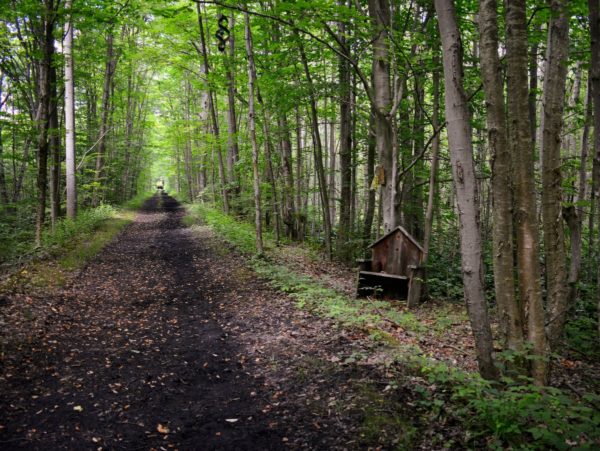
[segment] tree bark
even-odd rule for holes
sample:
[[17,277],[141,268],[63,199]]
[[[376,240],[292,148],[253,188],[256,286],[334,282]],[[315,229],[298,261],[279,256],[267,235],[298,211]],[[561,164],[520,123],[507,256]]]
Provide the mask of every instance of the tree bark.
[[432,142],[432,150],[430,172],[428,188],[428,198],[425,216],[423,238],[423,254],[421,267],[412,277],[416,277],[412,284],[407,302],[409,307],[416,307],[422,296],[422,289],[427,276],[427,267],[430,250],[431,237],[433,222],[435,198],[436,182],[439,160],[440,141],[438,132],[439,126],[440,74],[437,68],[439,64],[439,56],[436,50],[433,56],[433,66],[436,68],[433,73],[432,78],[433,90],[432,125],[435,135]]
[[208,58],[208,54],[204,32],[203,20],[202,16],[201,3],[197,2],[197,12],[201,45],[201,54],[203,61],[204,73],[207,78],[206,87],[208,91],[208,104],[211,118],[212,130],[215,140],[215,148],[217,155],[219,174],[223,204],[223,212],[229,214],[229,192],[221,148],[219,126],[215,103],[212,88],[208,82],[208,78],[210,73],[210,68]]
[[396,185],[393,152],[393,133],[390,113],[392,106],[392,96],[390,85],[389,40],[387,33],[391,22],[389,0],[369,0],[369,14],[374,24],[372,74],[373,84],[373,104],[376,146],[382,177],[378,181],[381,188],[382,216],[384,233],[388,233],[397,225],[395,208],[396,192]]
[[65,73],[65,135],[66,169],[67,217],[73,219],[77,216],[76,168],[75,147],[75,108],[74,85],[73,41],[72,6],[72,0],[66,0],[65,7],[68,12],[68,16],[64,27],[65,37],[64,43]]
[[37,119],[38,135],[37,139],[38,161],[37,186],[38,197],[36,217],[35,240],[37,246],[41,245],[42,232],[45,219],[47,184],[47,167],[49,140],[48,142],[50,106],[51,102],[51,68],[54,50],[54,38],[53,34],[54,24],[54,0],[45,0],[43,6],[43,13],[38,34],[38,47],[41,51],[41,59],[38,65],[38,110]]
[[92,207],[97,207],[100,202],[101,196],[100,192],[104,167],[104,161],[106,150],[106,136],[108,132],[109,124],[111,88],[117,62],[114,50],[114,34],[113,25],[110,23],[106,38],[107,43],[104,81],[103,85],[101,122],[100,126],[97,149],[96,170],[94,180],[95,184],[93,189],[92,198]]
[[533,347],[532,351],[536,358],[532,360],[531,371],[535,384],[545,385],[547,381],[547,364],[546,359],[548,351],[545,330],[541,283],[541,274],[539,262],[539,240],[537,211],[534,182],[534,151],[531,137],[530,118],[528,109],[527,58],[527,21],[525,0],[507,0],[506,25],[506,48],[508,107],[510,148],[514,166],[515,194],[515,217],[517,244],[517,261],[520,299],[527,312],[527,338]]
[[56,67],[50,66],[50,97],[49,120],[49,147],[51,159],[50,182],[50,192],[51,222],[53,228],[60,217],[60,175],[61,161],[60,136],[58,112],[58,99],[57,86]]
[[[227,172],[227,179],[232,187],[232,191],[235,195],[239,195],[240,191],[239,181],[237,175],[236,165],[239,158],[239,150],[237,132],[237,127],[235,105],[235,80],[234,75],[235,53],[235,42],[233,32],[229,37],[229,52],[226,67],[228,106],[227,117],[228,133]],[[232,14],[229,21],[231,30],[234,26],[234,17]]]
[[[588,0],[590,26],[591,48],[591,64],[590,73],[592,93],[593,115],[594,139],[594,155],[592,175],[592,182],[593,202],[596,201],[596,210],[600,212],[600,10],[599,0]],[[598,286],[596,291],[597,295],[598,321],[598,333],[600,338],[600,265],[598,265],[597,282]],[[598,228],[598,238],[597,243],[600,243],[600,225]]]
[[259,167],[259,150],[256,135],[255,106],[255,92],[256,72],[255,67],[249,16],[247,12],[244,12],[246,53],[248,61],[248,109],[249,127],[252,149],[253,183],[254,190],[255,216],[256,248],[259,255],[264,252],[263,246],[262,231],[261,196],[260,188]]
[[[2,137],[2,124],[0,121],[0,202],[6,205],[9,203],[8,191],[6,183],[6,180],[3,151],[4,153],[4,145]],[[2,98],[3,88],[4,76],[0,71],[0,102]],[[5,105],[0,103],[0,108]]]
[[329,198],[323,162],[323,147],[320,134],[317,107],[317,100],[313,82],[304,48],[299,36],[297,36],[301,58],[309,91],[310,110],[312,125],[312,132],[314,143],[314,157],[316,174],[319,188],[324,227],[324,239],[327,256],[330,260],[332,256],[331,233],[331,221],[329,207]]
[[279,139],[281,150],[281,155],[284,184],[283,201],[284,205],[283,216],[287,237],[293,239],[298,239],[296,213],[296,208],[294,200],[294,178],[292,162],[292,147],[289,126],[287,117],[285,113],[280,113],[278,119]]
[[375,113],[373,109],[371,109],[369,119],[367,141],[366,179],[366,183],[367,195],[362,235],[363,239],[367,242],[371,239],[372,229],[375,214],[376,194],[376,187],[371,186],[375,175],[376,136],[375,138],[374,121]]
[[569,32],[569,19],[566,0],[551,0],[551,17],[549,27],[543,94],[542,135],[541,145],[542,149],[542,210],[546,267],[547,305],[547,336],[551,345],[555,345],[562,333],[566,317],[567,302],[566,291],[566,255],[562,211],[561,133],[562,133],[568,58]]
[[[338,72],[340,103],[340,145],[339,149],[340,163],[340,196],[339,219],[337,243],[337,254],[344,261],[349,261],[352,253],[348,242],[350,237],[351,219],[352,195],[352,143],[351,116],[352,110],[351,69],[347,58],[339,56],[338,63]],[[342,51],[347,53],[346,25],[341,21],[338,26]],[[339,5],[344,5],[347,1],[339,0]]]
[[463,86],[462,46],[453,2],[445,0],[434,0],[443,49],[443,61],[445,85],[445,102],[448,136],[453,176],[459,211],[462,268],[465,300],[474,336],[478,363],[481,375],[487,379],[495,379],[499,376],[492,357],[493,345],[490,325],[488,317],[483,282],[483,275],[481,241],[478,217],[478,206],[474,168],[470,116],[467,99]]
[[515,294],[513,242],[511,159],[507,138],[504,92],[504,86],[502,78],[502,69],[498,53],[499,50],[497,0],[480,0],[479,22],[482,77],[486,101],[487,113],[488,144],[490,148],[492,165],[493,239],[493,258],[495,295],[498,308],[498,318],[502,337],[506,348],[515,351],[523,348],[523,313]]

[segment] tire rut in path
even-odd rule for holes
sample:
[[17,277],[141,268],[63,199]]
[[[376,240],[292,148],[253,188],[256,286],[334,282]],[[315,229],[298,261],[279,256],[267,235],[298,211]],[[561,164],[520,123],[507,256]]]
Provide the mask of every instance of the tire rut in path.
[[263,412],[261,399],[267,399],[261,379],[252,376],[252,366],[241,360],[234,337],[229,337],[219,324],[222,292],[228,289],[203,269],[218,263],[218,259],[180,223],[184,212],[175,199],[163,194],[147,201],[135,222],[88,264],[75,283],[55,299],[50,300],[54,312],[24,355],[6,363],[0,394],[0,447],[35,449],[146,449],[150,448],[207,449],[281,449],[284,433],[269,428],[269,413]]

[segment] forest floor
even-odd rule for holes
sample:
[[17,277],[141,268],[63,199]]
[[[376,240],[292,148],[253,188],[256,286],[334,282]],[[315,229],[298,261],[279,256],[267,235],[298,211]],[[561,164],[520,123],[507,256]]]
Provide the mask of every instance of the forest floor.
[[[152,197],[134,222],[90,262],[67,287],[48,294],[14,293],[2,296],[2,358],[0,362],[0,449],[205,449],[358,448],[365,435],[363,397],[373,398],[362,381],[368,378],[385,388],[393,374],[370,374],[369,367],[340,364],[358,346],[364,349],[361,336],[348,336],[348,331],[337,329],[331,321],[320,319],[295,308],[288,297],[271,289],[244,266],[238,255],[225,250],[208,230],[201,240],[180,222],[185,212],[172,197]],[[407,423],[407,441],[414,435],[414,426]]]
[[[207,227],[186,227],[182,221],[186,210],[174,199],[166,195],[149,198],[136,219],[63,287],[47,292],[16,289],[0,296],[0,449],[426,449],[461,448],[465,441],[465,431],[452,415],[434,411],[422,400],[432,398],[437,387],[426,384],[419,373],[393,363],[386,340],[373,340],[368,330],[344,327],[334,321],[297,308],[293,299],[273,288],[248,267],[244,257],[222,241]],[[386,331],[396,341],[419,344],[428,353],[467,369],[473,367],[472,347],[463,317],[457,313],[457,321],[441,324],[447,329],[456,329],[450,341],[439,338],[439,327],[431,322],[431,330],[417,334],[390,321]],[[339,290],[351,292],[352,273],[333,266],[325,272],[289,250],[278,257]]]

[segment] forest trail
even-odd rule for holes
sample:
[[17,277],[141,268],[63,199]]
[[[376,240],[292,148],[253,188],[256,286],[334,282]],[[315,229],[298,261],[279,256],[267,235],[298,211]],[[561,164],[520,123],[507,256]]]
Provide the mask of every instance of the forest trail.
[[[343,331],[332,331],[331,324],[296,309],[287,297],[270,289],[240,262],[239,256],[223,248],[207,230],[201,239],[181,222],[185,212],[175,199],[165,195],[149,199],[134,222],[88,264],[74,283],[53,299],[44,299],[51,311],[39,330],[31,330],[31,341],[7,352],[0,371],[0,448],[21,449],[218,449],[351,448],[356,425],[348,410],[356,409],[350,392],[343,394],[353,378],[362,376],[339,365],[337,355],[349,354],[361,337],[347,337]],[[345,409],[331,408],[343,401]]]

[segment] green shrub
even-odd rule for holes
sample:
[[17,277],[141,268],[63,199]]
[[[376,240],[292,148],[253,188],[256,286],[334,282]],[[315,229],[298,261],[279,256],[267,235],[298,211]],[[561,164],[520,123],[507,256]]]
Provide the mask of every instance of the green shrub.
[[102,205],[93,209],[80,211],[75,220],[71,219],[65,218],[58,221],[53,230],[49,229],[44,232],[42,238],[42,246],[48,248],[59,248],[63,247],[72,240],[75,236],[92,232],[105,220],[113,217],[116,213],[116,209],[109,205]]

